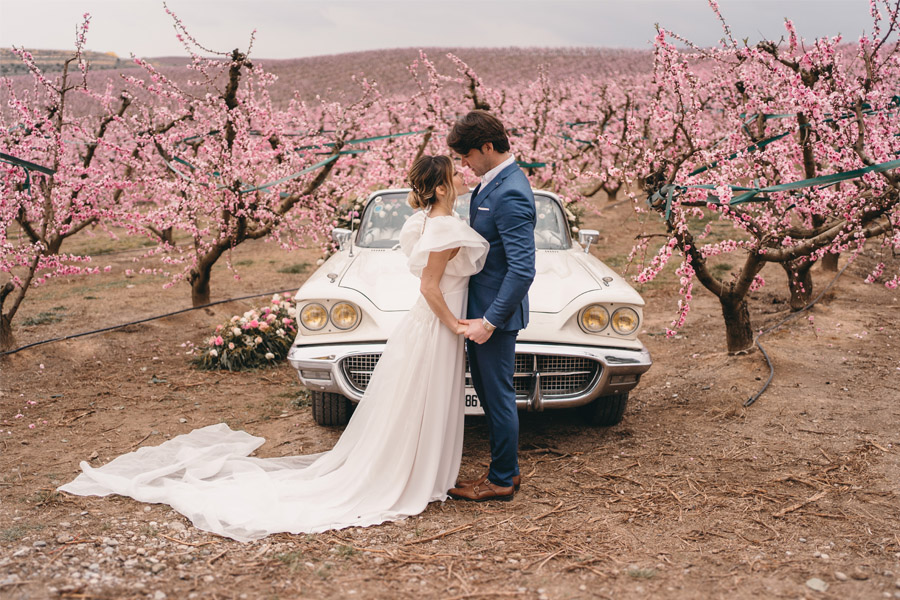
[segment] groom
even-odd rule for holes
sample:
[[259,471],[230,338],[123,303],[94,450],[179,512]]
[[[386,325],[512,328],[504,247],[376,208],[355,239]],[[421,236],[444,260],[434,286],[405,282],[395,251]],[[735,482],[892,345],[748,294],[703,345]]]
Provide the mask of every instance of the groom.
[[470,207],[470,225],[490,243],[484,268],[469,280],[467,319],[460,321],[466,325],[467,351],[473,384],[483,407],[488,425],[491,459],[490,470],[474,480],[460,481],[448,492],[452,498],[476,501],[512,499],[520,481],[518,462],[518,417],[513,379],[515,368],[515,345],[518,331],[527,326],[529,314],[528,290],[535,276],[535,203],[530,184],[511,154],[507,132],[499,120],[486,111],[474,110],[458,120],[448,134],[448,144],[464,166],[471,168],[482,180],[472,193]]

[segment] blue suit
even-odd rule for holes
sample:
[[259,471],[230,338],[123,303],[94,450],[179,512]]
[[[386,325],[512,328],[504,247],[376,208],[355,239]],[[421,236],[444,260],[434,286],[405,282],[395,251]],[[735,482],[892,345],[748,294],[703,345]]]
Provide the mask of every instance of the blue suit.
[[467,349],[473,384],[483,406],[488,426],[491,451],[491,465],[488,477],[493,484],[505,487],[512,486],[512,477],[518,474],[518,417],[513,380],[515,369],[515,341],[519,330],[527,327],[529,314],[528,290],[535,276],[535,254],[534,231],[536,220],[535,202],[529,181],[515,162],[505,168],[481,190],[481,185],[474,190],[470,206],[470,225],[489,242],[490,247],[484,268],[469,280],[467,317],[471,319],[485,318],[497,328],[486,343],[481,345],[468,340]]

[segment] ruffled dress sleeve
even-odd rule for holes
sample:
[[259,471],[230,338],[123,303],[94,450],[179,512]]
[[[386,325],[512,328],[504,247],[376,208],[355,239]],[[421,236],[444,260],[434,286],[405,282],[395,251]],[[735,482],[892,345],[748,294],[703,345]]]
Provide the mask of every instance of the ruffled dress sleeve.
[[470,276],[478,272],[483,268],[489,248],[489,243],[473,229],[457,216],[443,216],[427,219],[423,211],[418,211],[407,220],[400,234],[400,244],[403,251],[408,257],[408,267],[413,275],[420,278],[431,252],[438,252],[459,247],[459,251],[447,266],[444,274],[461,277]]

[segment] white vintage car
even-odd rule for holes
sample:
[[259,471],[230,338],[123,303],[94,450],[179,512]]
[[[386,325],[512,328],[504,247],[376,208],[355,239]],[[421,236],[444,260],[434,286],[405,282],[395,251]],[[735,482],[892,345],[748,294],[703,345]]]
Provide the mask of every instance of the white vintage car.
[[[597,425],[614,425],[622,419],[630,391],[652,364],[649,353],[637,337],[642,321],[643,298],[623,279],[587,251],[599,234],[595,231],[580,230],[577,243],[572,240],[566,214],[558,197],[546,191],[534,190],[537,211],[536,240],[536,277],[529,292],[530,322],[517,338],[515,384],[518,408],[533,411],[581,406],[588,421]],[[356,402],[360,401],[387,339],[419,295],[419,280],[409,273],[397,239],[404,222],[413,212],[406,202],[407,189],[377,191],[368,198],[360,218],[358,231],[337,228],[331,233],[340,248],[301,287],[294,297],[297,309],[298,333],[287,358],[311,393],[313,417],[320,425],[345,425]],[[466,414],[484,414],[468,376],[464,401]],[[456,208],[462,218],[467,218],[469,197],[460,197]]]

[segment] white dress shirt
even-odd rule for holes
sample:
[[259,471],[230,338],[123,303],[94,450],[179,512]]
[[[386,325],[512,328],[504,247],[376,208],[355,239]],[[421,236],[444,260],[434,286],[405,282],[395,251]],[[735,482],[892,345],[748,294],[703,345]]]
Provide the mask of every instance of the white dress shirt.
[[515,157],[511,153],[508,158],[495,167],[484,174],[481,179],[481,189],[486,189],[488,184],[506,167],[515,162]]

